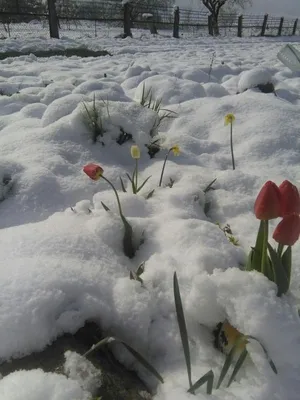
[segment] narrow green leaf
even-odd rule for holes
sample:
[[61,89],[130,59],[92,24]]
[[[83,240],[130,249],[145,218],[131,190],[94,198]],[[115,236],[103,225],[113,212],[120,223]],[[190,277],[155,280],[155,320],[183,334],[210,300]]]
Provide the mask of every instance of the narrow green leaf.
[[126,173],[126,175],[132,184],[132,181],[133,183],[132,179],[128,173]]
[[106,206],[105,203],[104,204],[101,200],[101,205],[103,206],[104,210],[108,212],[109,211],[110,211],[109,207]]
[[242,334],[235,342],[232,347],[230,351],[226,357],[223,367],[221,371],[220,375],[216,388],[218,389],[222,383],[232,363],[237,349],[239,345],[245,338]]
[[176,272],[174,272],[173,283],[174,297],[178,323],[181,337],[182,344],[184,352],[186,364],[189,383],[189,387],[192,388],[191,369],[191,363],[189,345],[187,330],[186,325],[183,308],[181,299],[180,290],[179,286]]
[[91,347],[87,352],[82,355],[85,357],[86,357],[93,352],[98,350],[102,347],[106,345],[115,341],[117,340],[113,337],[108,337],[101,340],[96,344]]
[[162,383],[164,383],[164,381],[162,377],[154,367],[139,353],[135,350],[129,345],[123,341],[120,340],[119,342],[123,344],[127,349],[143,366],[150,372]]
[[252,259],[252,270],[257,270],[255,271],[261,272],[261,262],[263,250],[264,228],[264,221],[260,221],[260,224],[257,236],[256,242]]
[[270,357],[266,349],[262,343],[256,338],[255,337],[250,335],[246,335],[246,338],[249,339],[253,340],[259,343],[262,348],[265,355],[268,361],[271,368],[276,375],[277,373],[277,369],[274,362],[273,361]]
[[155,189],[151,190],[153,191],[150,191],[146,197],[146,199],[150,199],[153,195],[155,191]]
[[122,191],[126,193],[128,191],[126,191],[124,183],[121,177],[120,176],[120,180]]
[[145,269],[145,261],[141,263],[138,268],[136,272],[137,276],[139,276],[144,273]]
[[288,283],[288,289],[290,285],[291,276],[292,260],[292,247],[290,246],[288,246],[286,250],[283,254],[281,260],[287,277]]
[[227,385],[227,387],[229,387],[235,378],[237,374],[241,368],[248,354],[246,347],[240,355],[236,363],[231,376]]
[[122,221],[124,225],[124,229],[123,246],[123,250],[125,255],[130,259],[134,257],[136,251],[133,244],[133,230],[131,226],[128,222],[124,216],[121,216]]
[[207,184],[207,186],[203,191],[205,194],[211,190],[213,190],[213,189],[212,187],[215,182],[216,182],[217,178],[215,178],[211,183],[210,182],[208,186]]
[[286,293],[289,287],[289,283],[287,275],[283,266],[282,263],[281,259],[271,245],[268,242],[268,249],[273,267],[275,275],[275,283],[277,284],[278,290],[277,296],[281,296],[282,294]]
[[150,175],[143,183],[141,186],[140,184],[140,187],[136,190],[136,194],[137,193],[141,190],[151,177]]
[[104,346],[113,342],[117,342],[123,344],[126,348],[143,366],[157,378],[160,382],[164,383],[162,376],[156,370],[144,357],[125,342],[121,340],[114,337],[109,337],[100,341],[95,345],[93,345],[91,349],[87,352],[84,355],[84,357]]
[[214,378],[214,374],[212,370],[210,370],[204,375],[194,384],[192,386],[188,391],[188,392],[193,394],[196,390],[206,383],[207,383],[206,391],[208,395],[212,394]]

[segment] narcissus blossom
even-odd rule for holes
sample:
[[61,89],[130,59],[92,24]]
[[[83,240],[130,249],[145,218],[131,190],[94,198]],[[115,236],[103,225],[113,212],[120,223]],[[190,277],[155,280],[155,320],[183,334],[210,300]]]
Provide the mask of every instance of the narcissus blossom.
[[83,167],[83,171],[88,175],[90,179],[95,180],[95,181],[100,179],[104,171],[99,165],[93,163],[89,163]]
[[235,118],[234,114],[230,113],[226,115],[225,118],[225,126],[230,125],[228,124],[233,124],[235,120]]
[[178,156],[180,153],[180,149],[178,145],[176,145],[171,148],[171,149],[174,155],[174,156]]
[[282,221],[278,224],[273,234],[273,239],[278,243],[289,246],[293,246],[299,238],[300,232],[300,216],[295,213],[283,217]]
[[287,180],[283,181],[279,187],[279,188],[281,195],[281,216],[283,217],[287,215],[295,213],[300,214],[300,196],[297,187]]
[[281,193],[279,189],[275,183],[271,181],[267,181],[262,188],[257,197],[255,202],[254,209],[255,215],[257,219],[262,220],[268,220],[276,218],[281,216]]

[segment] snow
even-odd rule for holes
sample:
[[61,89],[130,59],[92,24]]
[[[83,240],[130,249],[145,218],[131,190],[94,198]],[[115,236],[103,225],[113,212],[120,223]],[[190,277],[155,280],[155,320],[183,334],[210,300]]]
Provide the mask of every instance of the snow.
[[[0,97],[0,183],[0,214],[0,359],[4,361],[41,350],[65,332],[74,333],[88,320],[97,321],[105,333],[125,340],[148,359],[164,377],[165,383],[159,385],[121,345],[112,345],[115,356],[129,368],[135,370],[155,393],[155,400],[215,399],[230,400],[297,400],[300,387],[300,326],[297,310],[300,275],[300,245],[295,244],[291,293],[278,299],[274,285],[260,274],[241,271],[247,252],[254,243],[258,225],[252,211],[257,193],[265,181],[272,180],[278,184],[287,179],[300,186],[299,155],[299,73],[290,71],[275,56],[286,42],[278,38],[224,39],[184,39],[177,41],[160,34],[156,39],[147,34],[124,40],[103,37],[93,40],[92,49],[107,48],[113,55],[99,58],[58,57],[38,58],[31,55],[3,60],[0,64],[0,86],[4,93]],[[202,387],[194,396],[187,394],[188,382],[174,305],[172,279],[175,270],[178,276],[190,340],[194,382],[212,368],[218,378],[225,357],[213,347],[211,329],[226,318],[242,332],[255,336],[266,346],[279,372],[276,377],[270,369],[260,347],[254,344],[248,346],[251,357],[230,388],[223,386],[208,397]],[[36,370],[15,372],[0,380],[0,398],[4,400],[21,400],[90,400],[95,377],[93,368],[77,354],[67,352],[65,368],[68,377]],[[133,227],[135,244],[144,236],[145,240],[132,260],[124,256],[122,246],[123,229],[113,191],[104,180],[92,181],[81,170],[89,162],[100,163],[105,176],[117,186],[124,214]],[[162,149],[152,160],[148,157],[146,145],[152,141],[149,133],[158,120],[155,111],[139,105],[144,85],[165,108],[176,113],[175,118],[165,119],[155,132],[162,141]],[[38,49],[88,45],[88,39],[54,41],[38,38],[27,40],[2,40],[4,49]],[[152,176],[138,195],[133,194],[125,173],[132,174],[135,165],[130,155],[131,142],[116,144],[122,128],[140,146],[139,182]],[[83,102],[90,108],[95,98],[96,109],[101,110],[104,135],[94,144],[85,120]],[[236,170],[232,171],[228,127],[224,126],[224,116],[234,112],[233,136]],[[251,90],[238,94],[246,88],[273,81],[277,95]],[[179,145],[181,152],[176,158],[171,152],[167,162],[162,187],[158,185],[165,155],[173,145]],[[232,246],[216,223],[229,224],[240,246]],[[143,284],[129,279],[129,271],[134,271],[144,262]],[[78,369],[90,373],[91,381],[82,381]],[[215,177],[214,190],[205,195],[203,191]],[[203,210],[207,199],[212,203],[207,216]],[[127,193],[120,191],[120,175],[124,181]],[[102,208],[102,201],[110,208],[108,213]],[[215,51],[215,59],[210,69],[211,57]],[[147,200],[147,194],[154,189],[153,196]],[[173,188],[166,186],[173,179]]]

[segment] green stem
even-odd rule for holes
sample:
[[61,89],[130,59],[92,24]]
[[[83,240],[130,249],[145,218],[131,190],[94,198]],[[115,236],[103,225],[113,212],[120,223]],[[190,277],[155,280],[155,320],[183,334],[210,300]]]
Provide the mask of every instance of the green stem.
[[283,252],[284,246],[285,245],[283,245],[280,243],[279,242],[277,249],[277,253],[279,257],[281,257]]
[[119,211],[120,217],[123,219],[124,216],[122,210],[120,201],[119,196],[113,184],[106,178],[102,175],[101,179],[102,178],[103,179],[110,185],[114,192],[117,200]]
[[138,159],[136,159],[136,165],[135,174],[136,172],[135,181],[135,188],[137,192],[138,184]]
[[262,248],[261,267],[261,271],[266,277],[266,268],[268,261],[268,255],[267,251],[268,241],[268,228],[269,222],[268,220],[264,220],[263,223],[263,244]]
[[231,121],[230,128],[230,144],[231,148],[232,164],[233,170],[235,170],[235,163],[233,149],[233,124]]
[[171,150],[171,148],[166,155],[165,158],[161,174],[159,184],[158,186],[161,187],[163,177],[164,173],[167,160]]

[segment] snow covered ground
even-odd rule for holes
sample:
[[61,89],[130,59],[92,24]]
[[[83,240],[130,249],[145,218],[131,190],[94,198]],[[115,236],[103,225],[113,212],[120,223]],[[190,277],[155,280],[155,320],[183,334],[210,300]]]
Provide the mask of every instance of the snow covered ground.
[[[300,244],[294,246],[292,294],[277,299],[274,285],[260,274],[244,272],[240,269],[256,236],[258,223],[253,213],[253,203],[262,184],[269,179],[280,184],[285,178],[300,186],[299,149],[300,73],[290,71],[277,60],[276,54],[285,43],[272,39],[206,39],[182,40],[144,35],[134,39],[73,40],[66,38],[57,41],[38,38],[1,41],[3,49],[41,49],[85,44],[94,49],[104,48],[114,55],[100,58],[55,57],[39,59],[32,55],[3,60],[0,64],[0,173],[2,180],[12,177],[10,193],[3,192],[4,201],[0,202],[0,361],[39,351],[64,332],[74,332],[89,319],[97,320],[104,331],[126,340],[152,362],[165,379],[165,383],[158,385],[125,350],[117,347],[115,353],[119,360],[137,371],[157,393],[155,400],[215,399],[230,400],[299,400],[300,382],[300,325],[296,305],[300,290]],[[259,348],[248,346],[253,362],[248,361],[230,388],[223,387],[208,397],[203,387],[194,396],[186,393],[188,382],[174,306],[172,280],[174,270],[178,275],[190,338],[194,381],[212,368],[218,377],[225,357],[213,347],[210,329],[226,318],[243,333],[256,336],[267,348],[278,369],[278,375],[273,374]],[[16,372],[0,380],[0,396],[2,400],[38,400],[87,400],[90,394],[77,381],[38,371]],[[145,242],[131,261],[122,252],[122,226],[113,192],[103,180],[91,181],[81,169],[88,162],[100,163],[106,176],[118,187],[125,216],[133,227],[137,241],[144,231]],[[164,107],[177,113],[176,118],[165,120],[158,130],[164,148],[151,160],[147,154],[148,134],[156,118],[154,112],[139,106],[143,83],[160,99]],[[91,141],[89,131],[83,120],[83,102],[92,102],[94,96],[100,105],[107,101],[109,112],[105,122],[109,128],[103,139],[105,146]],[[130,154],[131,141],[119,146],[115,141],[121,126],[141,148],[140,179],[152,176],[139,195],[131,194],[125,172],[132,173],[134,164]],[[228,127],[224,127],[224,116],[233,112],[236,118],[233,131],[236,171],[232,171]],[[237,94],[261,79],[273,81],[277,94],[263,94],[254,89]],[[157,187],[166,151],[175,144],[180,146],[181,154],[176,157],[171,154],[167,164],[162,188]],[[129,279],[129,271],[137,268],[141,262],[145,262],[144,285]],[[230,225],[240,246],[233,246],[218,227],[217,223]],[[215,190],[207,194],[212,206],[207,216],[204,212],[204,188],[216,177]],[[128,193],[121,192],[119,176],[125,180]],[[112,211],[106,213],[100,202],[105,203]],[[166,186],[171,178],[175,181],[172,188]],[[147,194],[154,189],[153,197],[146,199]],[[211,56],[216,55],[210,72]]]

